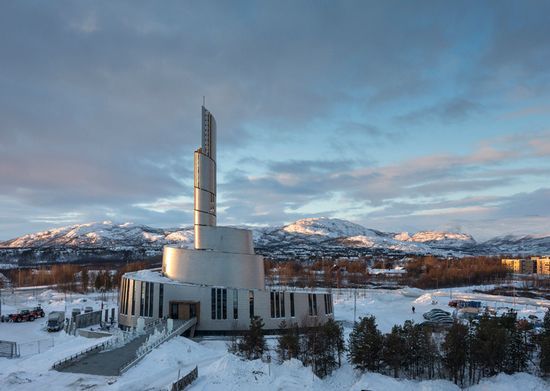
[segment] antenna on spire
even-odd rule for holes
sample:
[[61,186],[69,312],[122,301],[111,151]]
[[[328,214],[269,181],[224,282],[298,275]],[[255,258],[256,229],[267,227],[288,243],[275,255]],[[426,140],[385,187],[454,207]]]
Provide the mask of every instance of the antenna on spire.
[[205,96],[203,96],[203,106],[205,106]]

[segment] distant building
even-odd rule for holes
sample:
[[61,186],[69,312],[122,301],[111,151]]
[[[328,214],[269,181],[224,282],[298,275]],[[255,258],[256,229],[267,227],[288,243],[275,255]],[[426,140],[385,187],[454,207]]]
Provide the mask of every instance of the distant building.
[[521,274],[529,274],[537,272],[537,266],[536,262],[532,259],[502,259],[501,261],[504,266],[509,270],[514,273]]
[[550,256],[545,256],[543,257],[532,257],[531,259],[535,264],[536,272],[537,274],[546,275],[550,275]]

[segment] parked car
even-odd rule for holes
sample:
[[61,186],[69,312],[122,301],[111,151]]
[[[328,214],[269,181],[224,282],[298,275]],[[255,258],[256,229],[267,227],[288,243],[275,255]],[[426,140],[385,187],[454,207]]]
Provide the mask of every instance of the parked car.
[[57,331],[59,331],[63,329],[65,321],[65,312],[61,311],[53,311],[48,315],[48,319],[47,328],[48,332]]
[[81,309],[79,308],[73,308],[71,313],[71,317],[74,321],[76,315],[80,315],[81,313]]
[[466,300],[450,300],[448,304],[449,306],[459,308],[481,308],[481,303],[480,301]]

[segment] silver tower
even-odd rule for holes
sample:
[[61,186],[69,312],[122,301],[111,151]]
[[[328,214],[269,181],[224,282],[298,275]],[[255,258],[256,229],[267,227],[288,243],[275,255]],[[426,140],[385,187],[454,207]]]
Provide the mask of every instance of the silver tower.
[[194,217],[195,239],[195,248],[201,248],[200,241],[203,226],[216,226],[216,122],[214,116],[202,105],[202,146],[194,152]]
[[[223,334],[229,331],[248,330],[250,319],[255,316],[260,316],[264,319],[267,331],[279,329],[282,320],[298,324],[302,327],[307,327],[315,322],[323,323],[332,316],[332,298],[330,294],[311,292],[286,292],[282,286],[272,290],[265,288],[263,256],[255,254],[252,231],[239,228],[218,226],[216,220],[216,123],[212,115],[203,105],[202,112],[201,146],[194,153],[194,214],[195,248],[175,245],[166,245],[163,252],[162,271],[156,269],[144,270],[124,274],[121,285],[119,313],[119,324],[127,329],[136,327],[140,318],[148,323],[157,319],[168,318],[184,320],[196,317],[197,332],[208,334]],[[316,304],[325,301],[324,311]]]

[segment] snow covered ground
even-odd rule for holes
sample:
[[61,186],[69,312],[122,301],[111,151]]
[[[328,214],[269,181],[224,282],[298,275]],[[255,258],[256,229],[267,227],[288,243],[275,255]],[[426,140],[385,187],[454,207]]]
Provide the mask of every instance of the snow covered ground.
[[[38,389],[61,390],[165,390],[178,378],[178,371],[183,375],[198,365],[199,376],[190,390],[362,390],[459,390],[453,383],[444,380],[426,381],[398,380],[375,373],[359,374],[347,362],[331,376],[325,379],[316,378],[310,369],[295,360],[279,364],[274,361],[270,364],[259,361],[244,361],[226,352],[226,341],[207,339],[197,342],[178,337],[153,350],[143,361],[120,377],[106,377],[58,372],[50,369],[53,362],[102,341],[103,340],[69,336],[62,332],[50,334],[43,329],[45,323],[44,319],[22,324],[0,323],[0,339],[16,341],[23,343],[33,340],[51,340],[51,344],[44,343],[40,352],[30,352],[17,359],[0,358],[0,390],[34,390]],[[346,338],[354,319],[370,314],[375,315],[380,329],[387,333],[395,323],[402,324],[407,318],[422,322],[422,313],[433,308],[449,309],[447,303],[451,296],[451,290],[425,291],[416,289],[382,290],[342,290],[334,293],[336,319],[344,321]],[[115,296],[102,297],[97,295],[69,295],[65,303],[65,295],[46,290],[36,294],[29,292],[15,299],[3,294],[2,314],[23,306],[33,306],[40,301],[46,311],[69,309],[75,306],[101,306],[102,298],[104,306],[114,305]],[[483,381],[471,390],[548,390],[550,385],[537,377],[523,373],[510,376],[504,374]],[[494,307],[514,307],[522,318],[531,314],[542,317],[546,306],[550,306],[550,302],[542,300],[522,301],[508,297],[488,296],[490,300],[486,303]],[[471,293],[471,288],[452,289],[452,298],[464,297],[486,299],[484,295]],[[416,307],[416,313],[412,314],[412,306]],[[270,344],[274,344],[276,339],[270,339]]]

